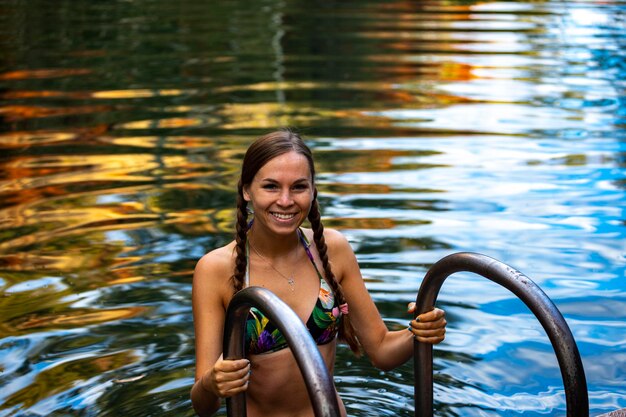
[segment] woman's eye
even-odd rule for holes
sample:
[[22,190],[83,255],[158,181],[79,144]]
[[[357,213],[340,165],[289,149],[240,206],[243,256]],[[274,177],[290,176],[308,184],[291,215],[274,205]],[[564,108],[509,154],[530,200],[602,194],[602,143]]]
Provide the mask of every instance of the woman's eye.
[[266,184],[261,187],[268,190],[272,190],[277,188],[278,187],[274,184]]
[[307,190],[308,189],[308,185],[306,184],[298,184],[293,187],[294,190],[299,191]]

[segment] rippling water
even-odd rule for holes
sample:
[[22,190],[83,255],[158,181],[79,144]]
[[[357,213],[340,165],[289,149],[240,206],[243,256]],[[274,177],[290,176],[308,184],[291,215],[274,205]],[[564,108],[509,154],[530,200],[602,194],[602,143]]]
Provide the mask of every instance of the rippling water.
[[[239,1],[212,2],[0,0],[0,416],[100,416],[193,415],[188,395],[193,380],[194,354],[189,282],[195,262],[205,252],[230,240],[233,229],[234,189],[242,153],[253,138],[278,126],[298,127],[317,154],[320,192],[327,224],[343,230],[353,244],[371,292],[390,328],[402,327],[407,319],[402,306],[414,298],[424,273],[440,258],[455,251],[479,251],[516,267],[538,283],[563,312],[578,343],[586,370],[592,416],[626,406],[626,197],[626,82],[626,2],[589,2],[363,1],[359,2]],[[450,321],[447,341],[435,349],[435,404],[438,416],[564,415],[565,401],[557,363],[546,335],[526,307],[506,290],[472,274],[456,274],[447,280],[438,299]],[[408,364],[391,372],[379,372],[341,348],[335,380],[352,416],[413,416],[412,366]]]

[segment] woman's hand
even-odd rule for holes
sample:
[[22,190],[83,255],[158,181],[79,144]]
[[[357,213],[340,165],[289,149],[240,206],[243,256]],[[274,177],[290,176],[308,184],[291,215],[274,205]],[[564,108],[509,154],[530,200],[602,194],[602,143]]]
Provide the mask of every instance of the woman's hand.
[[247,390],[250,373],[250,363],[248,359],[230,360],[225,360],[220,357],[214,366],[212,370],[207,371],[202,377],[202,387],[206,390],[212,392],[219,397],[224,398],[233,396]]
[[[408,330],[413,334],[414,338],[420,342],[426,343],[437,344],[441,342],[445,339],[446,326],[447,322],[445,318],[445,313],[442,309],[434,308],[433,309],[425,313],[419,315],[416,319],[411,321]],[[415,313],[415,302],[408,303],[408,313]]]

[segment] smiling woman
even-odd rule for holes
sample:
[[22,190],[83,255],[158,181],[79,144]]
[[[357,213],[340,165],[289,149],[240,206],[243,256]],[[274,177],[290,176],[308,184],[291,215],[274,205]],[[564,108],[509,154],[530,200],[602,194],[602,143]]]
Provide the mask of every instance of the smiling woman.
[[[323,228],[318,205],[314,164],[311,152],[298,135],[288,130],[281,130],[261,137],[250,146],[244,158],[238,189],[237,235],[234,241],[203,256],[196,266],[193,283],[193,304],[196,339],[196,380],[191,393],[194,408],[200,416],[212,415],[219,408],[220,399],[247,392],[247,412],[249,416],[314,416],[314,411],[296,361],[280,330],[255,308],[251,308],[246,325],[246,348],[249,359],[223,360],[221,350],[226,308],[235,293],[245,287],[258,286],[268,288],[293,309],[307,327],[317,345],[329,372],[333,371],[338,337],[346,341],[355,353],[364,351],[375,366],[382,369],[392,369],[406,362],[412,356],[414,339],[429,343],[439,343],[444,339],[446,322],[443,310],[434,309],[411,321],[408,330],[389,331],[367,291],[354,254],[348,242],[338,231]],[[252,208],[253,219],[248,221],[248,205]],[[346,415],[345,406],[339,401],[342,415]],[[311,229],[301,227],[308,218]]]

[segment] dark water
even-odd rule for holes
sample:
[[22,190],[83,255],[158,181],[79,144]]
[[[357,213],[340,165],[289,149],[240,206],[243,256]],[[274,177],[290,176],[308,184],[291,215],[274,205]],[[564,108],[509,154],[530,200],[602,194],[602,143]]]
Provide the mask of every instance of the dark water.
[[[188,393],[193,381],[194,355],[190,289],[192,269],[201,254],[232,239],[234,191],[241,156],[251,139],[278,126],[296,126],[317,154],[320,193],[327,225],[341,229],[353,243],[368,286],[390,328],[406,324],[405,303],[414,299],[424,273],[439,258],[456,251],[479,251],[516,267],[537,282],[563,312],[578,343],[586,370],[592,416],[626,406],[626,175],[626,51],[626,2],[477,2],[473,1],[375,2],[222,1],[218,2],[0,0],[0,416],[192,416]],[[447,280],[438,299],[450,321],[447,340],[435,349],[435,403],[438,416],[564,415],[565,401],[558,366],[547,337],[526,307],[503,288],[472,274],[456,274]],[[341,347],[335,380],[352,416],[412,416],[412,364],[382,373]]]

